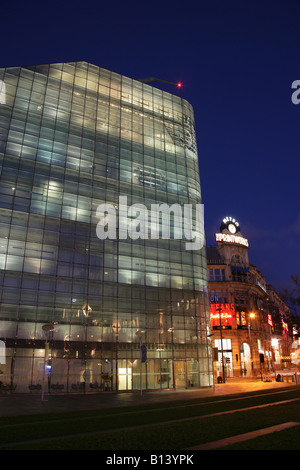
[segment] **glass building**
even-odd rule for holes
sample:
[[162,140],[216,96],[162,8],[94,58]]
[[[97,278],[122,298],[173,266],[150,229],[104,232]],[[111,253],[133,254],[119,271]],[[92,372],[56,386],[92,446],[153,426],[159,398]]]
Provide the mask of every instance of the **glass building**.
[[142,204],[148,208],[151,204],[201,204],[201,197],[193,109],[186,100],[156,88],[84,62],[0,68],[0,157],[1,161],[0,198],[0,339],[6,355],[0,366],[1,388],[34,393],[44,388],[52,393],[84,391],[153,389],[212,386],[212,358],[208,335],[210,331],[205,249],[187,250],[185,241],[176,236],[175,216],[169,238],[133,237],[99,239],[96,228],[100,220],[96,209],[105,203],[118,210],[120,196],[127,196],[127,205]]

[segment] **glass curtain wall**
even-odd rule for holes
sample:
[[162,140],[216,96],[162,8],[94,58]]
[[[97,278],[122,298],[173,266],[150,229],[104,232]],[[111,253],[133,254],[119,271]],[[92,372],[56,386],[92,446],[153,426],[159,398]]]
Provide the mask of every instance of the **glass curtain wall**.
[[[100,240],[96,234],[98,205],[109,203],[118,211],[119,196],[126,196],[128,204],[196,204],[201,203],[201,196],[193,111],[189,103],[178,97],[112,72],[84,62],[23,67],[12,67],[0,70],[0,154],[1,166],[0,189],[0,338],[5,342],[6,362],[0,365],[0,385],[21,392],[38,392],[45,383],[51,393],[84,391],[153,389],[212,385],[212,359],[207,337],[209,322],[205,250],[186,250],[185,241],[175,238],[177,227],[173,227],[170,239],[130,238]],[[141,364],[140,345],[146,345],[146,359]]]

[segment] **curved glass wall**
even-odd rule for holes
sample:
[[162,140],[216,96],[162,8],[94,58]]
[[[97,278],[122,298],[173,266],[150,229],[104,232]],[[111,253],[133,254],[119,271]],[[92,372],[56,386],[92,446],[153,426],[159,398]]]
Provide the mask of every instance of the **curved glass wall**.
[[[0,337],[5,344],[5,364],[0,365],[2,386],[23,392],[40,390],[42,383],[46,383],[51,392],[63,391],[128,390],[149,389],[212,385],[212,359],[207,337],[209,322],[205,249],[187,250],[185,241],[175,236],[180,228],[173,223],[169,238],[143,236],[142,231],[137,237],[107,237],[100,240],[96,229],[100,219],[96,209],[105,204],[119,212],[120,197],[126,197],[127,205],[140,204],[150,209],[152,204],[201,204],[201,197],[193,111],[189,103],[178,97],[120,75],[84,62],[0,69],[0,154],[1,166],[0,189]],[[162,231],[164,222],[160,221],[158,230]]]

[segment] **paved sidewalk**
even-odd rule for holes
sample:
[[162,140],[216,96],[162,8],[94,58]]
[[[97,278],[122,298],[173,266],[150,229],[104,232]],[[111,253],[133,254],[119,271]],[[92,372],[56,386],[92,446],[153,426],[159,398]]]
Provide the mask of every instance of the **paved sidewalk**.
[[149,391],[143,391],[142,395],[138,392],[121,392],[117,393],[109,392],[90,394],[45,395],[43,402],[40,394],[34,395],[0,395],[0,417],[9,416],[15,416],[46,413],[88,410],[103,408],[141,405],[146,404],[179,400],[187,400],[204,397],[211,397],[257,391],[278,390],[285,388],[296,386],[296,383],[269,382],[257,381],[241,379],[223,384],[217,384],[213,387],[197,389],[179,390]]

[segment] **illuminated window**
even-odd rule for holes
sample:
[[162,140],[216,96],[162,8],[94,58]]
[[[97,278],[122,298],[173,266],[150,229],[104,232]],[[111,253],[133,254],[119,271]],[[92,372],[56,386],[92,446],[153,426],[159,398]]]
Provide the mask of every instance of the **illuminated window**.
[[214,342],[216,348],[217,346],[218,350],[222,350],[222,346],[223,347],[223,351],[232,351],[232,346],[231,339],[225,339],[223,338],[221,343],[221,339],[216,339]]

